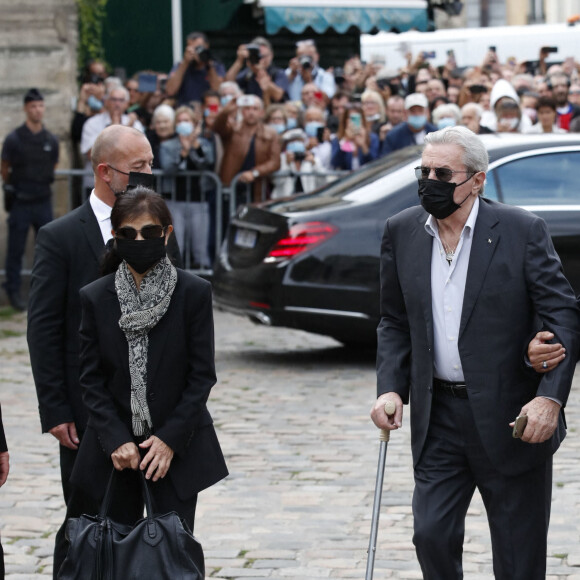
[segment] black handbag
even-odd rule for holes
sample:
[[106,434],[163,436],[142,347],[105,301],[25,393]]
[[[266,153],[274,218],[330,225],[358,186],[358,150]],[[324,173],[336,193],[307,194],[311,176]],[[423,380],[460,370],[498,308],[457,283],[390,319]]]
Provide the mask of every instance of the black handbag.
[[186,523],[175,511],[162,515],[153,515],[151,496],[143,472],[140,472],[147,515],[133,526],[116,523],[107,517],[116,470],[112,472],[99,514],[95,516],[84,515],[69,519],[66,529],[66,538],[69,544],[67,555],[56,577],[60,580],[148,580],[203,580],[205,576],[204,556],[201,545],[194,537]]

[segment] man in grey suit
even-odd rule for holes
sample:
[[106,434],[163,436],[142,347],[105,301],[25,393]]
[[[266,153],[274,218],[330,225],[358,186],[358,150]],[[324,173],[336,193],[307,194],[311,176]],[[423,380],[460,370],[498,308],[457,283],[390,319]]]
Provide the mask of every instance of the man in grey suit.
[[[381,321],[378,328],[378,398],[370,414],[377,427],[392,430],[402,426],[403,404],[410,403],[415,486],[413,499],[414,543],[425,580],[453,580],[463,578],[462,561],[465,516],[476,486],[486,505],[491,534],[495,577],[504,580],[545,579],[547,539],[550,509],[552,456],[565,434],[563,410],[570,388],[577,356],[568,356],[553,373],[541,375],[524,365],[524,350],[540,318],[546,329],[554,333],[570,354],[579,352],[580,312],[542,219],[530,213],[482,198],[488,161],[484,145],[474,133],[463,127],[452,127],[426,135],[421,165],[416,171],[422,207],[410,208],[387,220],[382,242],[381,263]],[[528,423],[520,439],[511,436],[514,418],[526,414]],[[393,415],[385,415],[385,402],[394,401],[396,409]]]

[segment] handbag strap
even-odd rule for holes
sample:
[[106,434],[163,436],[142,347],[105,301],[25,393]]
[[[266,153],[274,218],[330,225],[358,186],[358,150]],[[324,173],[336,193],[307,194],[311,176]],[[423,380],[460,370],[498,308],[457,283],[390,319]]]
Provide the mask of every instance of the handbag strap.
[[147,527],[148,534],[151,539],[156,538],[158,532],[156,523],[154,519],[154,514],[152,504],[152,500],[148,484],[143,471],[140,471],[140,477],[142,484],[143,492],[143,496],[146,509]]
[[[148,484],[143,471],[139,470],[139,476],[141,481],[143,493],[143,497],[146,509],[146,513],[148,534],[151,538],[155,538],[158,533],[157,527],[154,518],[154,514],[152,500]],[[99,518],[101,522],[105,522],[107,520],[107,516],[114,490],[114,484],[116,477],[117,470],[113,467],[102,502],[99,514]],[[106,533],[107,531],[103,529],[102,531],[103,535],[111,535]]]
[[103,521],[106,517],[109,509],[112,496],[114,488],[115,475],[117,470],[113,468],[108,482],[104,497],[102,501],[101,506],[99,513],[99,518]]
[[[117,470],[113,468],[109,478],[106,490],[100,507],[99,518],[105,519],[108,513],[111,501],[113,495]],[[142,470],[138,470],[142,486],[144,501],[148,518],[152,518],[154,513],[153,508],[153,503],[148,484],[148,483]]]

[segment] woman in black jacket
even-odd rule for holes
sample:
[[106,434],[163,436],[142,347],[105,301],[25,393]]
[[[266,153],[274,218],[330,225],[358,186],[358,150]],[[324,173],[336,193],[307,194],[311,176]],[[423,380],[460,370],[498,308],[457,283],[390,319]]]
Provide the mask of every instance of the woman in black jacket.
[[110,216],[115,242],[105,261],[105,267],[114,272],[81,289],[82,318],[80,332],[81,387],[89,417],[71,479],[74,491],[67,507],[67,518],[97,512],[113,467],[119,471],[113,505],[109,513],[114,521],[132,524],[143,516],[143,502],[137,469],[143,471],[149,483],[157,513],[176,511],[193,530],[197,493],[227,476],[227,470],[206,403],[215,381],[213,321],[211,287],[208,282],[173,266],[166,254],[167,239],[172,230],[171,215],[160,195],[141,187],[118,197]]

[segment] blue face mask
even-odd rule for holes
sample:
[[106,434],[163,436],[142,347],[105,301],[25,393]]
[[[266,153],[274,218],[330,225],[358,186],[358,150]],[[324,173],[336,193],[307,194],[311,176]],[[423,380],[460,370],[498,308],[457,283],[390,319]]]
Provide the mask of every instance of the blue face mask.
[[92,111],[98,111],[102,109],[104,105],[103,101],[100,100],[93,95],[89,95],[88,99],[87,100],[87,104]]
[[286,126],[287,130],[293,129],[297,127],[298,125],[297,119],[295,118],[289,117],[287,120]]
[[308,137],[316,137],[317,135],[317,130],[322,127],[324,127],[323,123],[317,122],[310,122],[306,124],[304,128],[306,133]]
[[456,126],[456,120],[453,118],[443,118],[438,121],[437,126],[438,130],[448,127]]
[[305,153],[306,151],[305,144],[301,141],[292,141],[286,146],[286,151],[292,153]]
[[193,132],[194,128],[192,123],[187,121],[181,121],[183,122],[179,122],[176,126],[176,132],[178,135],[187,136],[191,135]]
[[427,119],[425,115],[410,115],[407,120],[408,124],[413,128],[417,130],[422,129],[425,125],[427,121]]
[[222,107],[228,104],[233,98],[233,96],[231,95],[224,95],[226,96],[222,96],[220,100]]
[[282,134],[286,129],[286,125],[282,123],[276,123],[274,124],[270,124],[270,128],[271,127],[276,130],[276,131],[278,134]]

